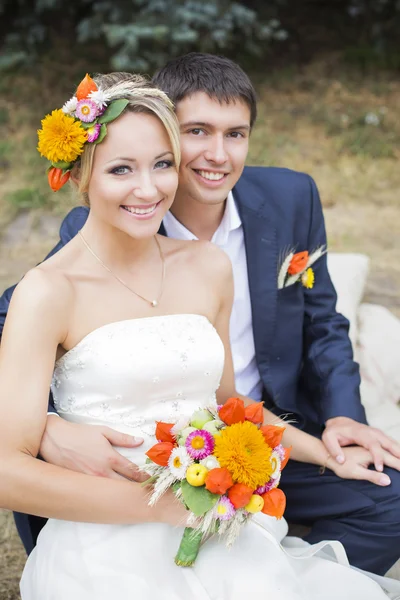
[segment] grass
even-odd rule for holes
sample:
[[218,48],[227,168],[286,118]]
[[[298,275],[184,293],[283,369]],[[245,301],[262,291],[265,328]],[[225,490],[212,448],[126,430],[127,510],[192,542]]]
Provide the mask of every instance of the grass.
[[10,204],[18,209],[32,209],[39,208],[45,206],[47,201],[45,196],[39,189],[30,187],[31,188],[21,188],[7,194],[6,193],[5,200]]
[[[317,182],[324,207],[331,250],[365,252],[371,257],[371,270],[366,298],[380,304],[384,304],[400,316],[400,271],[398,241],[400,226],[399,196],[400,182],[400,122],[398,115],[400,84],[395,76],[380,74],[364,77],[354,71],[342,69],[333,56],[299,70],[292,68],[256,77],[260,100],[258,122],[252,136],[248,164],[279,165],[310,173]],[[15,282],[29,268],[41,259],[57,240],[56,226],[48,233],[43,233],[42,221],[51,217],[57,222],[75,202],[65,189],[54,195],[48,188],[45,173],[46,164],[36,153],[36,130],[45,112],[63,103],[68,98],[75,83],[86,69],[75,65],[68,66],[62,78],[58,80],[59,67],[49,59],[40,66],[34,76],[20,74],[0,83],[3,91],[0,102],[0,229],[3,233],[3,242],[0,246],[0,288]],[[10,515],[0,511],[0,599],[5,600],[18,600],[18,580],[24,561],[24,554],[18,541]],[[9,225],[18,216],[27,216],[23,236],[17,227],[12,243],[8,241]]]
[[1,600],[19,600],[20,597],[18,589],[18,583],[25,560],[25,554],[23,550],[21,542],[15,533],[15,528],[12,514],[4,511],[0,511],[0,596]]

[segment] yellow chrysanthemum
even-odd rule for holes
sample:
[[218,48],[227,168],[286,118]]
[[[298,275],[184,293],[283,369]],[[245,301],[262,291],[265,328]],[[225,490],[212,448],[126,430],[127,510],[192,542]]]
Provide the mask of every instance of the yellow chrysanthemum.
[[214,455],[218,460],[221,466],[227,468],[235,482],[244,484],[253,489],[265,484],[269,480],[271,473],[271,466],[270,457],[272,452],[269,446],[265,443],[264,436],[254,424],[248,421],[234,424],[222,430],[219,436],[215,436],[215,446]]
[[302,275],[301,277],[301,281],[304,287],[305,287],[309,289],[313,288],[314,284],[315,278],[314,272],[312,268],[308,268]]
[[64,161],[68,163],[76,160],[83,153],[83,146],[87,139],[87,133],[83,128],[80,123],[70,116],[63,113],[62,109],[58,109],[53,111],[42,120],[42,129],[38,131],[39,144],[37,148],[40,154],[52,162]]

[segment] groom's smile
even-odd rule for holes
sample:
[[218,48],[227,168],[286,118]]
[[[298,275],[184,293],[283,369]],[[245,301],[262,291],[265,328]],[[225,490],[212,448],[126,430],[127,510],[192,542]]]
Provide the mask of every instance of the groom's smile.
[[227,178],[229,174],[229,171],[222,172],[220,171],[214,171],[207,169],[193,169],[194,173],[197,175],[199,180],[202,184],[211,188],[215,188],[225,184]]
[[247,155],[250,130],[250,110],[246,103],[240,100],[221,103],[201,91],[185,98],[177,104],[176,113],[180,124],[182,157],[178,192],[175,202],[185,201],[189,197],[203,204],[219,204],[225,200],[229,192],[234,186],[242,173]]

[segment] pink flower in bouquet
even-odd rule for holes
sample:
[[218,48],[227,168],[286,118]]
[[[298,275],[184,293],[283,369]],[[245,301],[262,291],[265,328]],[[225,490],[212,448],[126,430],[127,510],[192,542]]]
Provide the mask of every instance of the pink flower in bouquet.
[[216,515],[219,520],[224,521],[231,519],[235,514],[235,508],[231,501],[226,496],[222,496],[218,502],[216,506]]
[[194,459],[201,460],[212,454],[215,444],[214,438],[211,433],[205,430],[196,430],[189,434],[185,441],[185,445],[189,455]]
[[258,495],[262,495],[277,487],[280,481],[280,474],[279,476],[275,478],[271,478],[266,484],[256,489],[254,493]]
[[285,458],[286,454],[285,449],[282,444],[278,444],[273,450],[278,454],[281,461],[283,461]]

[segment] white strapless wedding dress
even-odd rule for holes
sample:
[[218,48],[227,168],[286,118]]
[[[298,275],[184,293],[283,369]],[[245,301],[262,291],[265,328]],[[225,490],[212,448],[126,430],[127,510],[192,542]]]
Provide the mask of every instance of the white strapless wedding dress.
[[[107,525],[79,523],[50,519],[40,534],[37,546],[28,559],[21,582],[21,600],[214,600],[243,600],[247,598],[282,600],[382,600],[389,598],[377,582],[364,574],[347,566],[343,547],[337,542],[310,546],[295,538],[286,538],[286,548],[280,545],[287,533],[287,523],[258,514],[242,531],[234,546],[229,551],[217,537],[209,539],[202,548],[194,568],[180,568],[173,562],[184,529],[158,523],[131,525]],[[223,367],[224,355],[222,342],[210,322],[203,316],[182,314],[121,321],[102,326],[89,334],[57,362],[52,383],[55,404],[61,417],[77,423],[100,424],[144,438],[144,444],[140,448],[119,450],[136,464],[143,464],[145,451],[155,443],[155,420],[174,421],[214,402]],[[400,587],[389,581],[392,598],[400,597]]]

